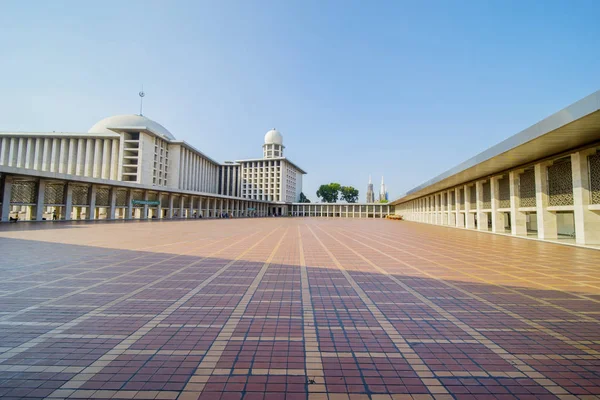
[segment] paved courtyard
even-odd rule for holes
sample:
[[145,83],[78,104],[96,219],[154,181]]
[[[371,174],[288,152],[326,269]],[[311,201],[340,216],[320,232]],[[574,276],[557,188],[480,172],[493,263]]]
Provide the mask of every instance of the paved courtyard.
[[80,398],[252,400],[467,399],[587,399],[600,397],[600,251],[421,224],[385,220],[273,218],[257,219],[79,224],[13,224],[0,226],[0,398]]

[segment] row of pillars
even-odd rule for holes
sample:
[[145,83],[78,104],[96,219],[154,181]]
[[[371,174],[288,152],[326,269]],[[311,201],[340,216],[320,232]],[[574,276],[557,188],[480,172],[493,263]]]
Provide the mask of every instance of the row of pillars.
[[[345,204],[330,204],[313,203],[309,204],[293,204],[291,210],[291,216],[312,217],[326,217],[330,216],[352,218],[385,218],[390,212],[390,206],[386,204],[371,204],[367,205]],[[363,206],[366,209],[363,211]]]
[[[105,219],[192,218],[251,217],[260,217],[267,216],[269,212],[268,204],[249,200],[244,200],[187,195],[178,195],[158,192],[157,197],[158,205],[150,205],[146,204],[135,207],[133,203],[133,189],[128,188],[127,206],[117,206],[116,200],[118,187],[110,187],[109,192],[109,206],[96,206],[97,185],[89,185],[87,205],[83,206],[73,205],[73,183],[67,183],[64,198],[64,205],[47,205],[44,200],[46,180],[38,180],[36,204],[26,206],[15,204],[11,204],[12,188],[14,177],[9,175],[2,175],[1,180],[2,205],[0,215],[0,220],[5,223],[11,219],[11,213],[18,212],[25,208],[31,208],[25,214],[31,216],[31,220],[40,221],[44,219],[44,214],[56,215],[58,219],[67,220],[78,219],[85,209],[85,219],[91,220],[98,219],[100,210],[104,210],[106,215]],[[168,207],[162,207],[163,196],[168,196]],[[144,200],[148,201],[149,191],[144,190]],[[185,207],[185,197],[189,198],[189,205]]]
[[[508,171],[510,194],[510,207],[500,208],[498,181],[504,176],[489,177],[491,193],[491,208],[483,209],[483,180],[475,182],[476,198],[476,206],[472,209],[468,193],[471,186],[467,185],[458,186],[432,195],[412,200],[396,206],[396,213],[402,215],[406,220],[459,227],[469,229],[490,230],[495,233],[508,233],[518,236],[524,236],[531,232],[537,232],[538,239],[551,240],[558,239],[558,220],[560,214],[572,214],[576,244],[590,245],[600,244],[600,206],[591,205],[591,173],[587,157],[595,153],[595,148],[570,154],[573,193],[573,205],[558,207],[550,206],[548,167],[552,164],[551,160],[534,164],[535,186],[535,206],[522,208],[520,198],[520,175],[524,169]],[[454,207],[448,207],[451,194],[455,196]],[[460,189],[464,189],[464,200],[460,201]],[[445,193],[446,202],[441,201]]]

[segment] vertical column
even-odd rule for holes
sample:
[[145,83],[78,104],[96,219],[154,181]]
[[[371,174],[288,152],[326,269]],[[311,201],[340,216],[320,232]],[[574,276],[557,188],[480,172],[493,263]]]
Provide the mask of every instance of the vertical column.
[[179,218],[184,218],[184,196],[180,196],[179,213]]
[[97,219],[95,218],[96,204],[96,195],[97,189],[96,185],[91,184],[88,190],[88,210],[86,214],[86,219],[91,220]]
[[212,218],[217,217],[217,211],[218,213],[217,206],[217,199],[215,198],[211,200],[213,201],[213,213]]
[[42,179],[41,178],[38,182],[37,188],[36,211],[35,220],[40,221],[42,221],[43,217],[44,205],[44,201],[45,189],[46,181]]
[[109,191],[109,214],[108,218],[111,219],[115,219],[116,213],[116,206],[117,188],[115,187],[111,187]]
[[526,217],[525,213],[519,211],[520,204],[519,185],[519,175],[520,171],[511,171],[509,174],[510,196],[511,214],[510,213],[511,223],[511,235],[527,235]]
[[219,213],[219,217],[221,217],[223,213],[223,200],[221,197],[220,202]]
[[162,198],[163,194],[162,192],[158,192],[157,197],[158,204],[156,208],[157,210],[157,214],[156,218],[160,220],[163,216],[162,207]]
[[190,201],[188,213],[188,218],[193,218],[194,214],[194,196],[190,196]]
[[64,197],[65,201],[64,214],[64,220],[71,220],[72,209],[73,191],[73,187],[68,181],[65,187],[65,193]]
[[504,213],[498,212],[499,204],[499,180],[502,176],[498,177],[494,177],[490,178],[491,197],[492,219],[492,232],[499,233],[503,233],[505,229]]
[[[148,218],[148,214],[149,208],[148,204],[144,204],[143,207],[142,212],[143,214],[140,219],[146,219]],[[149,192],[146,190],[144,190],[144,194],[143,198],[146,203],[149,199]]]
[[574,214],[576,241],[579,244],[600,244],[600,214],[589,209],[591,195],[590,176],[590,171],[588,157],[595,153],[595,149],[591,150],[574,153],[571,156],[574,203]]
[[475,186],[476,190],[476,204],[477,226],[477,230],[487,230],[488,226],[488,222],[487,213],[483,212],[483,196],[484,198],[483,189],[483,181],[477,181]]
[[12,190],[12,184],[13,180],[12,176],[8,176],[3,174],[2,177],[2,188],[3,186],[2,194],[2,203],[1,218],[0,216],[2,222],[8,222],[10,213],[10,205]]
[[169,219],[172,219],[174,215],[174,196],[171,192],[169,195],[169,207],[168,211],[167,216]]
[[548,211],[549,202],[548,183],[548,171],[547,166],[550,164],[546,162],[544,163],[539,163],[534,166],[536,191],[536,204],[537,210],[538,238],[543,239],[557,239],[557,218],[555,213]]
[[473,213],[470,212],[471,209],[470,204],[470,188],[466,185],[464,185],[464,197],[465,219],[465,227],[468,229],[473,229],[474,227],[474,217]]
[[133,218],[133,201],[132,203],[133,197],[133,191],[132,189],[128,189],[127,196],[127,200],[126,213],[125,219],[129,220]]

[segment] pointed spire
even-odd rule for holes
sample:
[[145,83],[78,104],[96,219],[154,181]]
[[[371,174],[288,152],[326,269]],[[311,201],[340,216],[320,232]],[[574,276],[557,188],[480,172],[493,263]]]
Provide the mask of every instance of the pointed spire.
[[369,174],[369,184],[372,184],[371,174],[370,176]]

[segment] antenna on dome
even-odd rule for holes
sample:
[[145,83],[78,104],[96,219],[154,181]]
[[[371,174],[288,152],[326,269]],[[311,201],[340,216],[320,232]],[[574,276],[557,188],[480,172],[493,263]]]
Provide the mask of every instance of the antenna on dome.
[[144,115],[143,114],[142,112],[143,110],[143,97],[145,96],[145,92],[143,90],[143,86],[142,84],[142,89],[139,93],[140,101],[140,116]]

